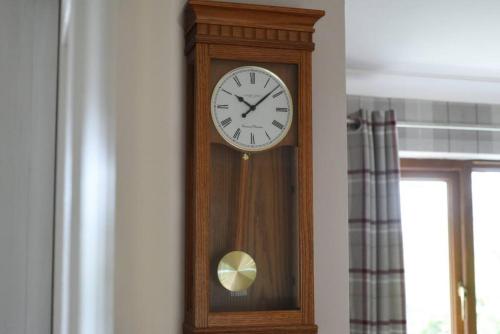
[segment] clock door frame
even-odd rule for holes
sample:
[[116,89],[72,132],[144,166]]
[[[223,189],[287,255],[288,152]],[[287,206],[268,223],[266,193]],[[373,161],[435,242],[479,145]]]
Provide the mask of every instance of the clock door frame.
[[[311,53],[314,47],[312,40],[313,24],[325,13],[321,11],[225,3],[201,0],[188,1],[187,21],[186,37],[187,73],[187,109],[186,122],[187,126],[186,215],[186,284],[184,333],[275,333],[279,330],[289,333],[317,334],[314,316],[313,212],[312,189],[312,77]],[[265,63],[292,64],[297,66],[297,110],[293,113],[297,124],[298,204],[298,257],[299,289],[298,294],[299,310],[235,312],[210,312],[209,301],[210,276],[209,241],[210,192],[211,140],[213,129],[210,111],[211,89],[211,65],[213,60],[232,60]],[[255,35],[258,28],[253,26],[269,22],[283,21],[283,17],[294,22],[303,16],[307,16],[308,38],[279,43],[275,40],[243,40],[239,38],[223,38],[222,27],[215,29],[211,39],[200,33],[200,23],[209,24],[206,31],[212,31],[209,23],[213,20],[218,26],[221,22],[221,15],[228,20],[234,20],[234,10],[240,10],[245,20],[242,33],[252,28]],[[224,9],[231,9],[231,17],[226,16]],[[298,31],[297,36],[302,36],[303,31]],[[288,36],[293,36],[288,29]],[[266,15],[265,21],[261,16]],[[280,34],[279,28],[276,37]]]

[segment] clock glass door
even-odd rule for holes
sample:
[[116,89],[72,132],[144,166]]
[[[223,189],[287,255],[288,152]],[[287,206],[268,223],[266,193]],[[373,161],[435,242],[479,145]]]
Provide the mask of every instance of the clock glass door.
[[[296,112],[290,130],[284,139],[276,146],[264,151],[248,153],[225,143],[214,126],[212,130],[210,180],[209,263],[210,267],[209,302],[211,312],[238,311],[292,310],[299,308],[298,231],[298,161]],[[260,66],[271,71],[280,77],[289,89],[296,111],[297,84],[297,66],[292,64],[252,63],[237,61],[213,60],[211,69],[211,89],[215,86],[219,79],[226,73],[240,66]],[[238,265],[249,265],[251,267],[238,272]],[[243,252],[241,257],[235,257],[234,253],[225,258],[230,252]],[[221,260],[230,258],[230,262],[221,267]],[[224,276],[225,281],[220,281],[221,272]]]

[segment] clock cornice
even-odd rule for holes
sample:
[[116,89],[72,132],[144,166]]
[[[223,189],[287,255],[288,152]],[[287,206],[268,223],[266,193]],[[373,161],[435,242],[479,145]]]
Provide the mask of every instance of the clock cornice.
[[314,43],[312,38],[314,31],[314,24],[326,13],[321,10],[246,4],[239,4],[206,0],[188,0],[187,5],[184,26],[186,38],[186,53],[190,51],[196,43],[204,43],[240,45],[305,50],[313,51]]

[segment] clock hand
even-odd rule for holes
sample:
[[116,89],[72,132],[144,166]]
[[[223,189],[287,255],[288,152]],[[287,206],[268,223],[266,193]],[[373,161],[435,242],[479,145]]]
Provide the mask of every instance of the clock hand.
[[270,95],[278,88],[281,86],[278,85],[262,98],[254,105],[252,106],[255,108],[261,103]]
[[267,94],[263,97],[247,111],[241,115],[244,119],[248,113],[256,109],[257,106],[261,103],[270,95],[278,88],[281,87],[278,85]]
[[243,97],[236,95],[235,96],[238,100],[239,102],[243,102],[245,104],[249,107],[252,108],[253,106],[246,101],[245,101]]

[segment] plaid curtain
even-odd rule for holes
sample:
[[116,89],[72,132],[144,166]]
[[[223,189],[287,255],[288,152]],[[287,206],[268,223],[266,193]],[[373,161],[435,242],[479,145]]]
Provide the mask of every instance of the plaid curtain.
[[350,268],[350,318],[351,334],[396,334],[406,333],[405,297],[401,218],[400,214],[399,181],[400,175],[395,115],[393,111],[379,112],[368,112],[363,110],[349,117],[355,119],[359,125],[355,129],[351,128],[348,132],[349,218]]

